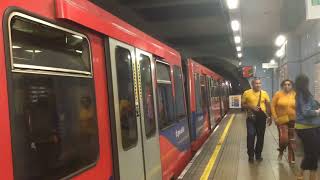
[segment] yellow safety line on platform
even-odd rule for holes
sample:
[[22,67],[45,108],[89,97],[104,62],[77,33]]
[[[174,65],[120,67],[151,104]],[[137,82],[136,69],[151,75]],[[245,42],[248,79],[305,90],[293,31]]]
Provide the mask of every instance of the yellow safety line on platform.
[[213,167],[223,144],[230,127],[235,116],[234,113],[229,120],[227,125],[217,144],[205,169],[200,178],[200,180],[207,180]]

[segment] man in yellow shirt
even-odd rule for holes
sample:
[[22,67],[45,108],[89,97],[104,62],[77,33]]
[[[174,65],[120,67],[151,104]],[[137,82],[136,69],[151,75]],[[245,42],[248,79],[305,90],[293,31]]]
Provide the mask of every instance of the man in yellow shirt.
[[[254,160],[254,155],[257,161],[262,161],[263,159],[261,155],[263,149],[265,129],[266,129],[266,120],[270,126],[272,122],[270,116],[271,112],[270,111],[270,99],[266,91],[261,89],[261,80],[257,78],[254,78],[251,83],[252,87],[253,88],[245,91],[242,97],[242,107],[246,109],[248,113],[248,116],[246,121],[247,129],[247,152],[249,157],[249,161],[251,164]],[[257,140],[255,145],[255,138],[257,135]]]

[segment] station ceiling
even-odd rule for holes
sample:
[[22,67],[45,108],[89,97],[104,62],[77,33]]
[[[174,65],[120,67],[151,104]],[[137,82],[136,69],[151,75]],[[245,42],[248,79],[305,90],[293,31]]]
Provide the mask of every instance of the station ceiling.
[[[183,57],[191,57],[200,63],[205,65],[232,81],[239,82],[245,81],[241,77],[238,71],[238,65],[239,61],[236,56],[236,52],[233,34],[230,25],[230,20],[229,11],[226,6],[224,0],[91,0],[92,2],[105,9],[132,25],[181,52]],[[273,47],[273,40],[279,32],[280,28],[280,8],[283,0],[240,0],[240,18],[242,29],[243,48],[253,49],[251,47],[264,49]]]

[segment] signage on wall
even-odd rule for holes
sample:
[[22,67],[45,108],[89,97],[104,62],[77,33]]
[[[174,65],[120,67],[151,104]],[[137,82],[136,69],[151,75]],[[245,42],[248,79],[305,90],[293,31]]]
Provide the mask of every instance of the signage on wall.
[[229,96],[229,108],[241,108],[241,95],[231,95],[233,96]]
[[249,78],[254,76],[254,71],[252,66],[246,66],[242,67],[242,76],[245,78]]
[[262,68],[265,69],[278,68],[278,63],[262,63]]
[[305,0],[306,2],[306,16],[307,20],[314,19],[319,19],[320,17],[320,0]]
[[320,0],[312,0],[312,5],[315,6],[320,5]]

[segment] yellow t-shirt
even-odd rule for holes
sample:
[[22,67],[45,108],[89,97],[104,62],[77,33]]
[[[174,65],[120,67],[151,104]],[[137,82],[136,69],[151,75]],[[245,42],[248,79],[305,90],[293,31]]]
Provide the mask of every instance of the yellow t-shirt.
[[293,91],[286,93],[282,91],[278,91],[274,96],[272,100],[272,107],[271,105],[272,116],[275,120],[281,124],[283,124],[289,122],[289,120],[295,120],[296,118],[296,114],[295,107],[296,109],[295,99],[296,93]]
[[[242,102],[245,103],[246,103],[251,106],[256,107],[258,103],[260,94],[260,91],[256,92],[251,89],[245,91],[242,97]],[[261,95],[260,106],[262,110],[266,113],[266,102],[270,103],[270,99],[269,96],[266,91],[262,90],[261,91]]]

